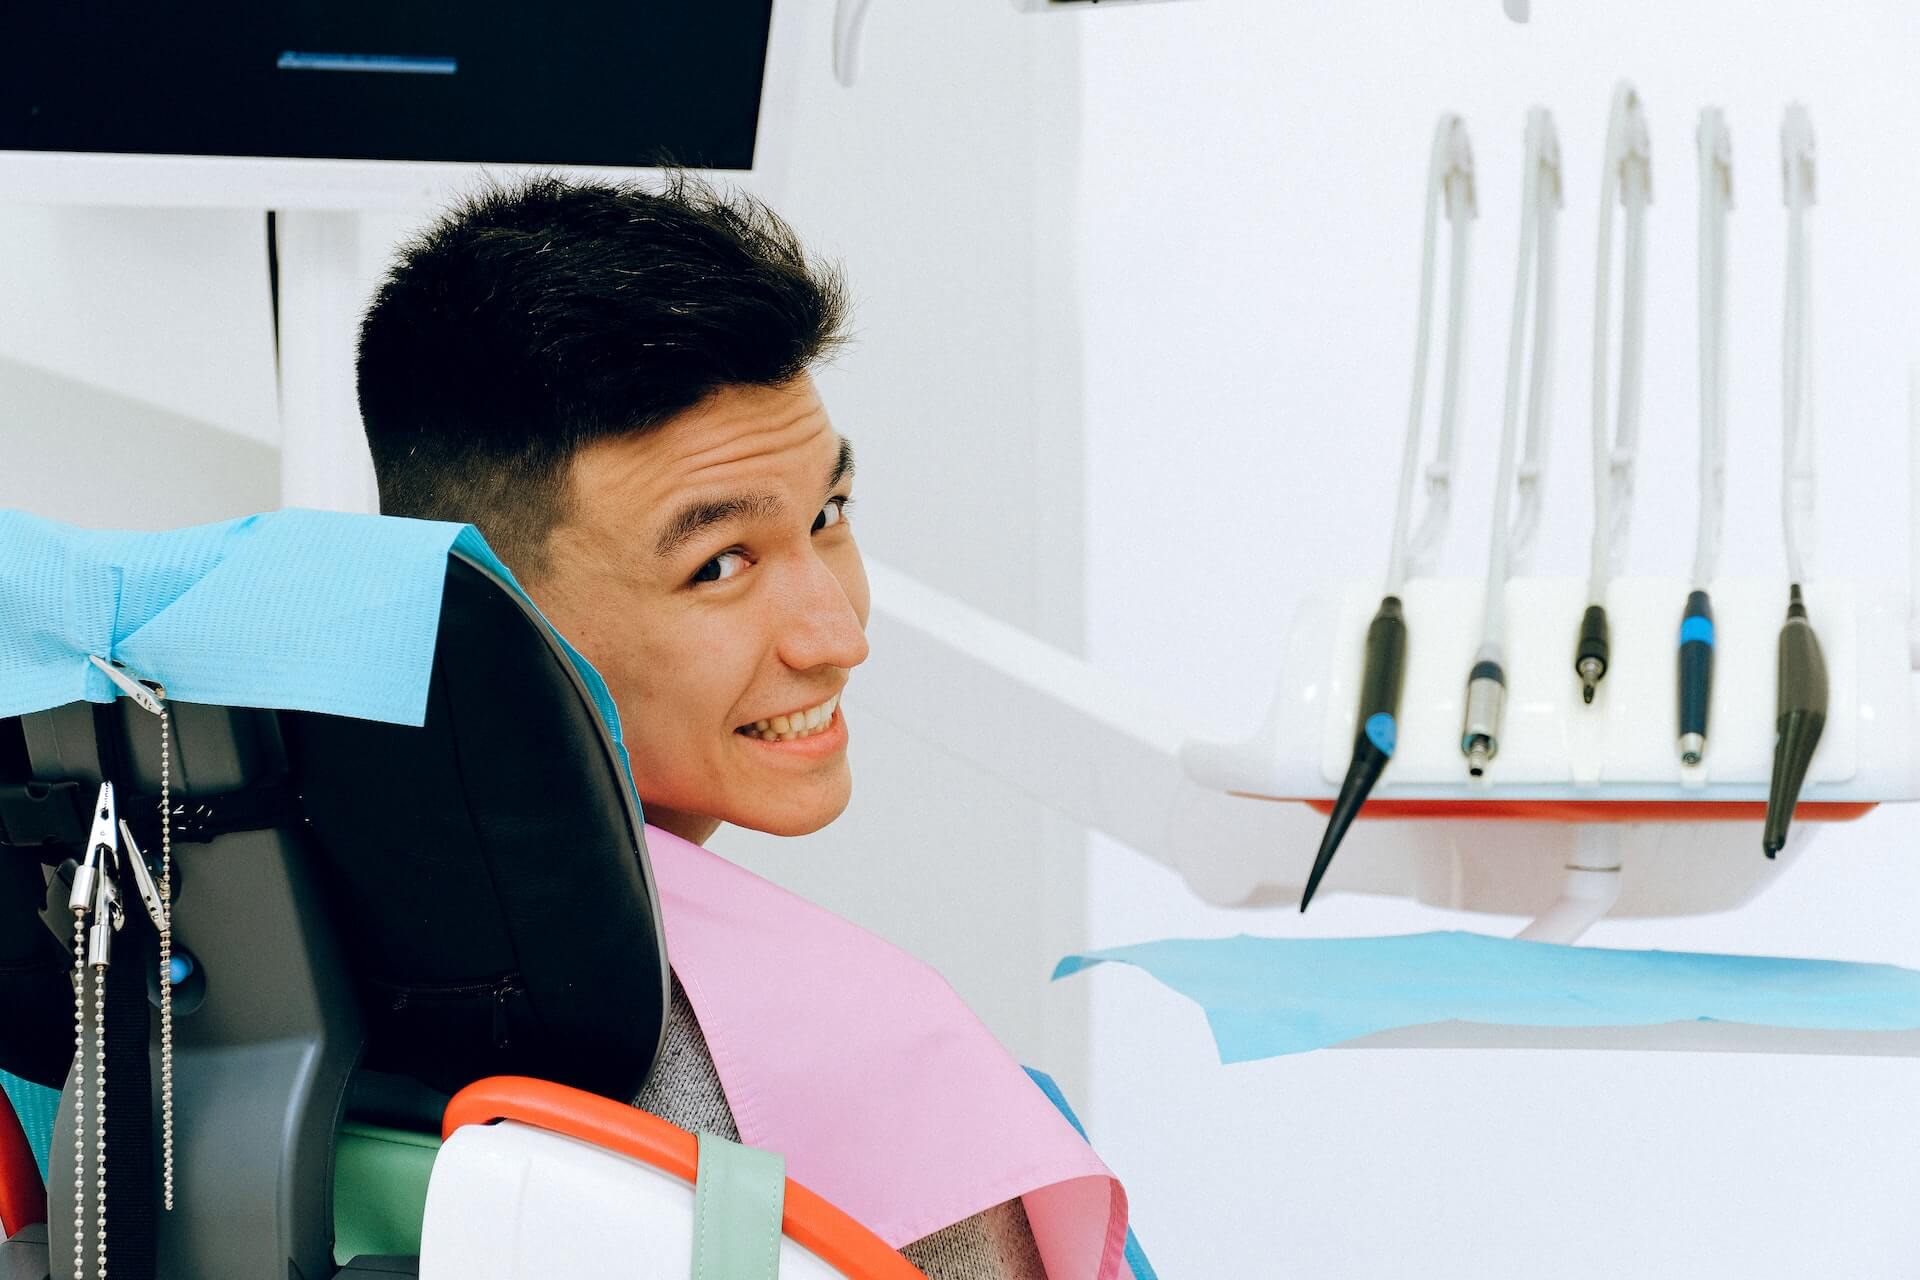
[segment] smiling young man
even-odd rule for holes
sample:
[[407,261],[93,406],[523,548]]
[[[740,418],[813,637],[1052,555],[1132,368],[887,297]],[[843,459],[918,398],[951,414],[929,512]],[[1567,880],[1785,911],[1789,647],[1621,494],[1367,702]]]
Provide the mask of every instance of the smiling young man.
[[[542,179],[475,197],[407,246],[372,304],[361,333],[358,391],[385,514],[475,523],[553,624],[600,670],[618,706],[647,823],[697,846],[725,822],[785,836],[816,832],[841,814],[851,796],[842,690],[867,653],[868,588],[850,521],[853,448],[834,428],[808,371],[841,342],[846,310],[839,277],[809,260],[789,228],[759,203],[678,177],[659,190]],[[1012,1197],[905,1245],[902,1252],[934,1280],[1045,1280],[1029,1195]],[[739,1136],[680,960],[676,967],[664,1050],[639,1104],[686,1128]],[[1116,1265],[1111,1241],[1094,1249],[1104,1276]],[[781,1045],[749,1047],[777,1060]]]
[[700,844],[724,821],[785,836],[816,831],[841,814],[851,793],[838,695],[866,652],[867,584],[847,516],[853,472],[852,446],[834,430],[808,371],[839,343],[846,310],[838,277],[810,264],[791,232],[762,206],[681,181],[664,193],[543,181],[474,199],[407,249],[362,326],[358,389],[385,513],[475,523],[558,629],[601,671],[620,709],[648,822]]
[[555,528],[547,546],[548,568],[531,589],[554,624],[597,662],[628,724],[651,726],[630,742],[649,822],[699,844],[724,820],[781,836],[810,833],[836,818],[848,803],[847,729],[837,704],[850,672],[866,658],[867,583],[847,515],[853,471],[851,445],[835,432],[808,375],[801,373],[773,386],[730,386],[714,392],[659,431],[590,444],[573,458],[569,518]]

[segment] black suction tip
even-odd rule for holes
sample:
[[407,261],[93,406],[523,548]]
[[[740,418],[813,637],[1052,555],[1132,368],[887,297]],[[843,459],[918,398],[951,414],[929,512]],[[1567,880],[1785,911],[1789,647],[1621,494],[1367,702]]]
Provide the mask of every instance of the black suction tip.
[[1301,900],[1300,911],[1305,913],[1341,842],[1391,758],[1364,729],[1356,745],[1355,753],[1329,819]]
[[1828,680],[1823,655],[1807,614],[1799,585],[1793,585],[1787,620],[1780,634],[1778,650],[1777,731],[1770,790],[1762,843],[1767,856],[1772,859],[1786,843],[1789,826],[1824,727],[1828,705]]
[[1391,595],[1385,597],[1368,629],[1353,754],[1345,780],[1336,800],[1303,895],[1300,910],[1305,912],[1340,843],[1385,768],[1396,745],[1397,711],[1403,682],[1406,628],[1400,599]]

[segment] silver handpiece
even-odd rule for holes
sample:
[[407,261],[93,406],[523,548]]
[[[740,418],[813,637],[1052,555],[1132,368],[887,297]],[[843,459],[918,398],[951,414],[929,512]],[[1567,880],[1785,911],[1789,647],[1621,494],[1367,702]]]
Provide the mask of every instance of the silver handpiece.
[[167,928],[167,906],[163,902],[146,860],[125,820],[120,820],[118,826],[136,889],[156,930],[164,932]]

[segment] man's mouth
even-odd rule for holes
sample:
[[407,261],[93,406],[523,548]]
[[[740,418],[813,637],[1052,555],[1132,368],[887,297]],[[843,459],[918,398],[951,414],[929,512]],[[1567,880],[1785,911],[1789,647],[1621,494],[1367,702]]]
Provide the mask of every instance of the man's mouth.
[[767,741],[795,741],[814,736],[827,730],[832,724],[840,695],[836,694],[821,704],[788,714],[760,720],[736,729],[737,733]]

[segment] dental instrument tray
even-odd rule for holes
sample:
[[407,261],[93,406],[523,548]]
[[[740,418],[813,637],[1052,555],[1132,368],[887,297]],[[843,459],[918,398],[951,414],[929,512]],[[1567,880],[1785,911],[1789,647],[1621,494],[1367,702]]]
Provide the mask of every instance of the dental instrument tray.
[[[1697,767],[1683,764],[1675,745],[1679,730],[1676,655],[1688,585],[1684,579],[1624,578],[1613,582],[1606,600],[1614,635],[1609,676],[1590,706],[1566,671],[1566,655],[1586,602],[1579,578],[1515,578],[1508,587],[1508,703],[1499,752],[1480,779],[1471,778],[1460,744],[1466,671],[1477,641],[1483,582],[1471,579],[1416,578],[1403,592],[1410,643],[1393,756],[1362,818],[1443,816],[1656,821],[1759,818],[1767,800],[1775,738],[1776,651],[1788,588],[1778,579],[1729,579],[1713,583],[1716,673],[1709,710],[1712,748]],[[1809,768],[1800,815],[1811,820],[1857,818],[1878,802],[1920,799],[1904,588],[1820,580],[1805,591],[1828,660],[1832,713]],[[1351,749],[1367,627],[1378,604],[1378,583],[1370,579],[1321,592],[1302,605],[1288,641],[1280,688],[1261,734],[1237,747],[1190,745],[1185,756],[1195,779],[1241,795],[1325,804],[1333,799]]]

